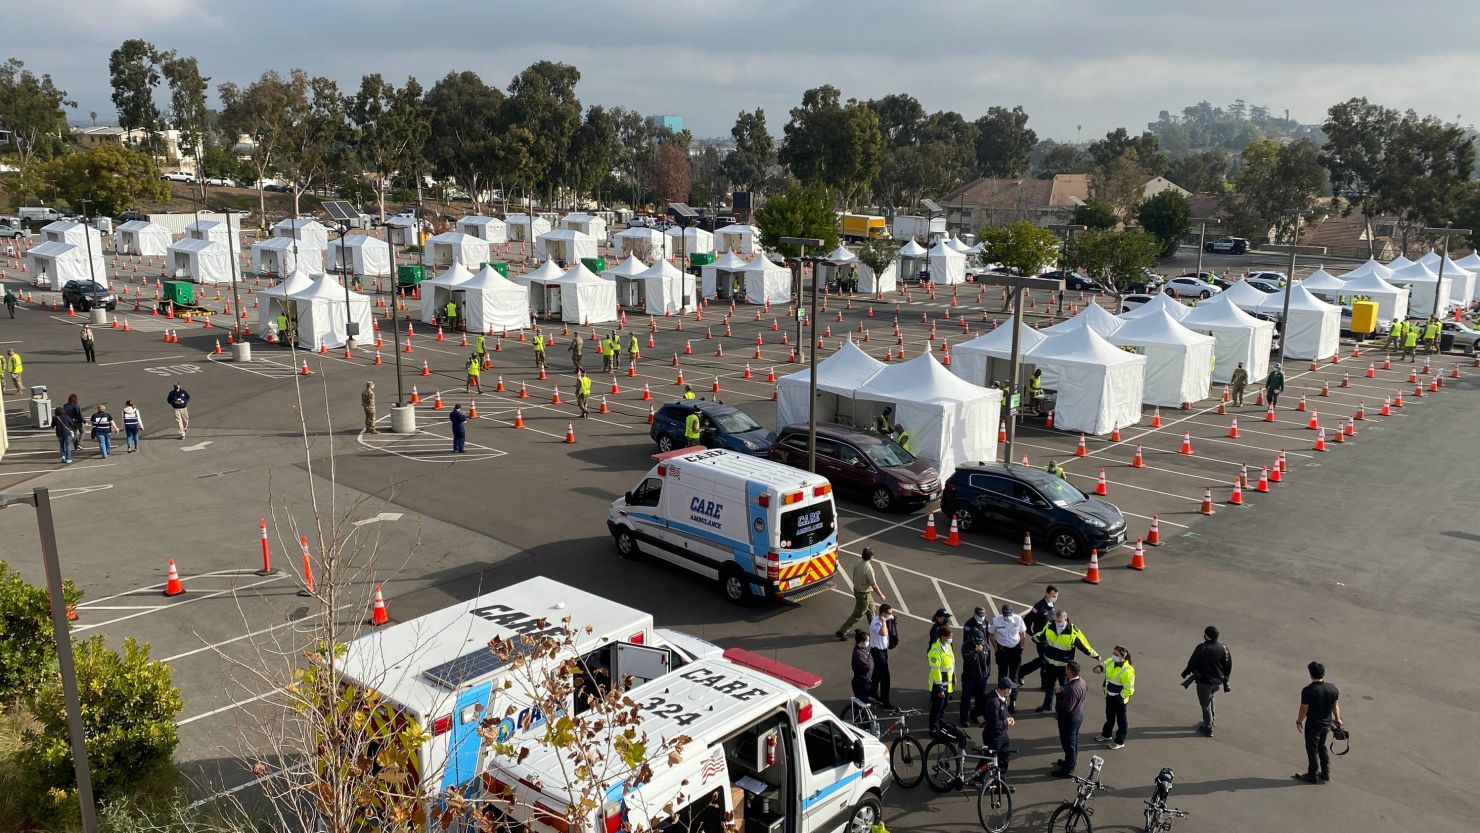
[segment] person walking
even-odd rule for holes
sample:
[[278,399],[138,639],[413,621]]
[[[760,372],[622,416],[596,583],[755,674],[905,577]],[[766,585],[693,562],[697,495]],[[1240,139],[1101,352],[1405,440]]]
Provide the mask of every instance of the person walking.
[[583,340],[578,336],[570,339],[568,348],[574,369],[578,373],[583,371],[582,361],[583,353]]
[[1384,349],[1390,351],[1396,348],[1401,348],[1404,330],[1404,324],[1402,319],[1395,319],[1392,323],[1391,327],[1384,345]]
[[[1003,604],[1000,615],[993,617],[988,626],[988,632],[993,644],[999,676],[1021,683],[1021,671],[1024,642],[1028,633],[1026,625],[1022,617],[1014,613],[1011,604]],[[1015,684],[1012,688],[1008,705],[1009,713],[1014,715],[1018,688]]]
[[4,294],[4,304],[9,314],[9,317],[13,319],[15,316],[15,311],[18,300],[16,295],[7,287]]
[[24,369],[22,356],[13,349],[7,349],[2,369],[7,379],[13,386],[13,392],[17,394],[21,393],[23,384],[22,376]]
[[576,401],[580,411],[580,417],[585,418],[589,417],[589,401],[591,390],[591,379],[582,371],[578,371],[576,382]]
[[364,432],[373,435],[380,433],[376,427],[377,421],[376,397],[373,381],[367,381],[361,396],[361,401],[364,412]]
[[1405,328],[1404,332],[1403,349],[1403,354],[1411,363],[1415,363],[1415,358],[1420,335],[1420,327],[1415,324],[1408,324]]
[[80,332],[80,336],[85,362],[96,363],[95,348],[95,336],[90,324],[82,324]]
[[604,337],[597,339],[598,352],[602,361],[602,373],[607,374],[612,373],[612,357],[609,351],[609,341]]
[[1059,738],[1064,757],[1051,773],[1054,777],[1069,778],[1074,774],[1077,764],[1078,736],[1083,717],[1083,706],[1087,693],[1087,683],[1080,677],[1080,667],[1078,662],[1071,660],[1065,663],[1063,681],[1056,686],[1057,702],[1055,712],[1058,726]]
[[[1004,777],[1008,773],[1010,756],[1013,752],[1009,732],[1015,724],[1015,719],[1012,715],[1012,706],[1019,684],[1009,676],[1003,675],[997,680],[994,690],[986,697],[985,719],[983,730],[983,743],[995,752],[999,770]],[[1014,788],[1008,787],[1010,793]]]
[[460,404],[455,404],[449,415],[452,433],[453,453],[465,453],[466,427],[467,415],[462,410]]
[[476,354],[470,355],[466,368],[467,380],[466,384],[470,392],[476,390],[477,393],[482,393],[480,380],[481,372],[481,363]]
[[67,401],[62,407],[69,420],[73,430],[73,452],[80,450],[81,428],[85,422],[78,395],[74,393],[69,395]]
[[991,679],[991,654],[989,642],[987,610],[979,605],[962,626],[962,689],[959,706],[959,723],[964,727],[980,724],[986,706],[986,700]]
[[629,360],[629,370],[635,369],[636,363],[640,357],[640,345],[636,333],[629,334],[628,350]]
[[856,630],[854,636],[854,644],[850,663],[852,674],[850,685],[853,698],[863,704],[868,704],[871,698],[873,686],[874,661],[868,647],[869,634],[861,630]]
[[886,602],[879,605],[878,611],[870,622],[869,631],[869,648],[873,661],[872,696],[886,708],[891,710],[895,708],[890,698],[891,678],[889,663],[889,651],[898,645],[898,637],[896,627],[896,618],[891,605]]
[[185,439],[188,433],[189,421],[188,405],[190,401],[190,394],[177,383],[167,395],[166,400],[173,410],[179,434],[179,439]]
[[142,419],[140,411],[132,400],[127,400],[122,411],[123,425],[125,434],[126,448],[127,453],[133,453],[139,450],[139,441],[142,428]]
[[106,403],[100,403],[89,419],[92,435],[98,445],[99,450],[103,459],[109,458],[111,451],[111,434],[119,427],[107,409]]
[[[536,369],[542,372],[546,370],[545,346],[546,346],[545,338],[542,332],[537,329],[534,336],[533,343],[534,356]],[[580,340],[577,335],[576,340]]]
[[1231,398],[1234,407],[1243,407],[1245,389],[1249,381],[1249,376],[1243,362],[1238,362],[1237,366],[1233,372],[1230,381]]
[[928,725],[932,733],[940,728],[954,687],[954,654],[951,647],[952,631],[947,625],[938,629],[935,640],[927,653],[927,660],[929,672],[930,705]]
[[487,359],[486,342],[486,336],[480,333],[475,340],[475,355],[481,366]]
[[1302,689],[1299,709],[1295,724],[1297,729],[1303,732],[1308,763],[1306,772],[1293,777],[1308,783],[1317,784],[1330,782],[1330,756],[1326,741],[1333,727],[1341,727],[1339,692],[1336,686],[1325,681],[1325,667],[1320,661],[1312,661],[1307,665],[1311,682]]
[[1208,737],[1212,737],[1215,721],[1215,696],[1220,688],[1225,692],[1230,691],[1229,680],[1231,673],[1231,653],[1219,640],[1220,632],[1215,626],[1209,625],[1204,629],[1204,641],[1195,647],[1181,675],[1184,688],[1195,684],[1202,717],[1198,730]]
[[1135,673],[1130,652],[1118,644],[1113,650],[1112,657],[1094,669],[1104,674],[1105,711],[1105,722],[1096,740],[1108,744],[1111,750],[1124,748],[1128,730],[1127,705],[1135,689]]
[[866,547],[862,550],[860,559],[853,567],[850,573],[855,601],[854,608],[846,621],[836,629],[835,636],[840,640],[846,640],[845,634],[858,620],[871,621],[875,613],[875,596],[880,603],[886,601],[886,597],[878,585],[872,563],[874,554],[871,548]]
[[[1046,587],[1044,594],[1023,617],[1028,636],[1033,640],[1036,657],[1022,665],[1017,679],[1021,681],[1036,670],[1041,672],[1043,665],[1043,644],[1037,633],[1052,622],[1059,591],[1057,587],[1051,584]],[[1043,677],[1042,686],[1047,687],[1047,679]]]
[[1098,660],[1100,656],[1088,642],[1084,634],[1070,620],[1066,611],[1057,608],[1054,613],[1053,622],[1041,630],[1037,636],[1044,642],[1043,664],[1046,686],[1044,703],[1037,711],[1046,712],[1054,708],[1055,693],[1063,686],[1067,665],[1074,659],[1077,650]]
[[80,425],[72,421],[62,407],[55,407],[53,413],[52,426],[60,447],[61,461],[65,464],[71,464],[73,460],[73,452],[76,446],[76,435]]
[[1423,336],[1425,348],[1427,354],[1434,354],[1438,350],[1442,326],[1436,317],[1431,317],[1424,327],[1424,332]]
[[1285,387],[1285,377],[1282,371],[1282,363],[1275,363],[1272,370],[1265,379],[1265,391],[1266,399],[1270,407],[1276,407],[1279,396]]

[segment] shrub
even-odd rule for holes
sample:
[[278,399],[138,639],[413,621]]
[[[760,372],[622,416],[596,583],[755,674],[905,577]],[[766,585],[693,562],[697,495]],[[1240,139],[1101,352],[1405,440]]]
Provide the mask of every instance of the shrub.
[[[4,562],[0,562],[0,707],[25,693],[35,689],[49,672],[55,661],[55,648],[48,594],[45,588],[28,584]],[[82,593],[70,581],[63,584],[63,594],[67,604],[72,605],[81,599]]]

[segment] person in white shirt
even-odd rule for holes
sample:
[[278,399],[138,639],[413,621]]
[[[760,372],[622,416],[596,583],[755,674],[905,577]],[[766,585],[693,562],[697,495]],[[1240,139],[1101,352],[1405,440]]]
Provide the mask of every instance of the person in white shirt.
[[[1024,619],[1013,611],[1010,604],[1004,604],[1001,609],[1001,614],[994,617],[988,625],[988,631],[993,643],[1000,676],[1021,682],[1021,670],[1023,643],[1027,636],[1028,630]],[[1015,706],[1018,690],[1015,686],[1011,693],[1009,713],[1015,713]]]
[[887,709],[893,710],[895,708],[890,700],[890,687],[889,650],[899,642],[895,630],[896,618],[889,603],[882,603],[870,623],[869,648],[873,661],[873,699],[878,701]]

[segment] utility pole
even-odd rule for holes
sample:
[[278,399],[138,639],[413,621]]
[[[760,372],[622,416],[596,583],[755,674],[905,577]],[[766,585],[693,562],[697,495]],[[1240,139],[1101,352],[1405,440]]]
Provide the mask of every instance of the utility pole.
[[[809,392],[808,471],[816,473],[816,414],[817,382],[816,369],[817,363],[816,314],[818,303],[818,282],[816,270],[814,270],[809,311],[807,316],[810,325],[809,374]],[[801,339],[801,318],[802,268],[805,262],[807,247],[821,247],[824,241],[816,238],[783,237],[779,241],[785,245],[795,245],[800,249],[797,264],[797,323],[798,343]]]
[[1296,209],[1283,210],[1282,215],[1292,219],[1292,229],[1289,247],[1289,263],[1282,303],[1282,311],[1280,320],[1277,325],[1280,335],[1280,343],[1276,361],[1282,365],[1285,355],[1288,314],[1292,290],[1294,286],[1299,224],[1303,209]]
[[[1024,290],[1043,289],[1063,293],[1064,281],[1060,279],[987,273],[979,277],[978,284],[1006,287],[1011,294],[1013,313],[1009,324],[1012,328],[1012,343],[1009,374],[1009,386],[1003,401],[1003,418],[1006,422],[1006,441],[1002,461],[1005,466],[1011,466],[1014,454],[1016,416],[1021,404],[1018,390],[1021,365],[1021,353],[1020,338],[1023,325]],[[989,380],[973,380],[968,380],[974,384],[986,384]]]
[[[1067,247],[1072,244],[1072,238],[1075,231],[1086,231],[1088,226],[1081,224],[1051,224],[1048,228],[1053,231],[1062,233],[1066,236],[1061,246],[1058,267],[1061,275],[1065,269],[1064,262],[1067,256]],[[1057,315],[1062,317],[1063,311],[1064,293],[1061,289],[1058,293]]]
[[1196,270],[1197,278],[1201,279],[1206,232],[1208,226],[1213,225],[1214,226],[1221,225],[1221,219],[1205,217],[1203,218],[1191,218],[1191,222],[1199,223],[1199,240],[1197,249]]
[[1472,229],[1458,229],[1447,226],[1445,227],[1432,227],[1423,229],[1423,233],[1428,236],[1440,238],[1440,260],[1437,275],[1432,317],[1438,320],[1442,320],[1443,309],[1442,286],[1445,262],[1448,258],[1447,251],[1447,246],[1449,239],[1455,236],[1467,236],[1472,233]]

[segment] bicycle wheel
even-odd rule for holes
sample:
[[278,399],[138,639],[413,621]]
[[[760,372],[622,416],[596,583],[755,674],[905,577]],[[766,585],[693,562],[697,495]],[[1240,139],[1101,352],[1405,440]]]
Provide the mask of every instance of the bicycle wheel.
[[962,762],[961,751],[957,745],[949,741],[937,738],[926,747],[924,758],[926,780],[934,791],[941,793],[949,792],[960,784]]
[[890,760],[893,778],[901,787],[912,788],[919,784],[925,774],[925,752],[918,740],[908,735],[901,735],[894,740],[890,748]]
[[992,776],[983,782],[979,792],[977,806],[979,819],[984,829],[990,833],[1004,833],[1011,819],[1013,811],[1012,795],[999,773],[994,772]]
[[1063,804],[1050,817],[1048,828],[1049,833],[1092,833],[1093,827],[1089,816],[1082,809],[1071,804]]
[[1160,824],[1157,812],[1151,807],[1147,807],[1144,811],[1144,833],[1156,833],[1160,828]]

